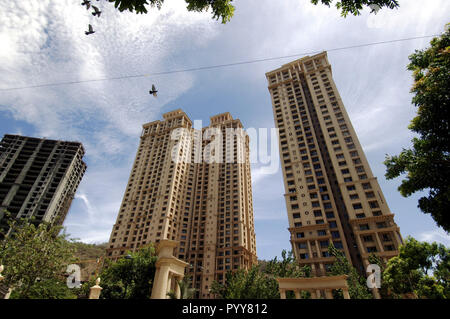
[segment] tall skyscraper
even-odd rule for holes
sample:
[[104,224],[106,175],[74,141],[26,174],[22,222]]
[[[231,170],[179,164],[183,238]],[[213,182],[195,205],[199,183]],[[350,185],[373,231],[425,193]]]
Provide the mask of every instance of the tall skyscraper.
[[[198,298],[210,298],[209,289],[214,280],[224,283],[226,271],[248,268],[257,261],[254,227],[249,152],[249,137],[243,133],[241,121],[234,120],[229,113],[212,116],[209,127],[193,127],[192,122],[182,110],[176,110],[163,114],[164,120],[144,124],[137,153],[117,219],[111,234],[107,255],[114,259],[124,255],[129,250],[133,251],[145,244],[158,242],[163,239],[180,241],[174,255],[190,264],[189,272],[193,280],[193,286],[199,290]],[[236,134],[226,134],[233,129]]]
[[2,236],[7,235],[9,228],[5,220],[4,210],[8,211],[16,218],[29,218],[34,217],[37,223],[43,221],[58,224],[62,224],[68,212],[78,186],[86,170],[86,165],[82,160],[85,152],[82,144],[78,142],[69,142],[28,137],[16,135],[5,135],[0,144],[0,224]]
[[294,61],[266,74],[268,85],[272,100],[275,124],[279,129],[279,143],[285,190],[285,198],[289,222],[292,247],[296,257],[301,265],[310,265],[315,276],[324,275],[334,260],[328,253],[329,242],[340,249],[359,271],[365,272],[370,254],[375,253],[386,260],[398,254],[398,248],[402,241],[400,233],[378,183],[372,172],[332,77],[332,71],[327,56],[327,52]]

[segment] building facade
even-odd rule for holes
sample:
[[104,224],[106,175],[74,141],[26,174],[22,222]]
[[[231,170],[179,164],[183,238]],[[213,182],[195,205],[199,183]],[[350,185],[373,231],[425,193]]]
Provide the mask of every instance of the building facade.
[[34,218],[37,223],[44,221],[60,225],[64,222],[78,186],[86,170],[86,164],[82,161],[85,151],[83,145],[78,142],[70,142],[35,138],[16,135],[5,135],[0,144],[0,223],[2,236],[8,234],[9,229],[5,216],[5,209],[15,218]]
[[180,244],[175,250],[175,256],[189,263],[189,273],[200,298],[211,298],[209,290],[214,280],[224,283],[226,271],[248,268],[257,262],[249,154],[249,138],[243,131],[241,122],[227,113],[211,117],[211,124],[207,127],[193,127],[192,122],[182,110],[177,110],[163,114],[164,120],[144,124],[137,153],[117,219],[112,231],[107,252],[109,258],[115,259],[148,243],[157,243],[163,239],[177,240]]
[[398,254],[398,248],[402,243],[402,237],[377,181],[372,172],[332,77],[332,70],[327,57],[327,52],[296,60],[266,74],[272,101],[275,124],[279,131],[279,144],[285,190],[285,198],[289,222],[290,239],[295,256],[301,265],[309,265],[316,276],[325,275],[334,259],[327,251],[330,243],[342,251],[358,270],[365,274],[369,256],[372,252],[386,260]]

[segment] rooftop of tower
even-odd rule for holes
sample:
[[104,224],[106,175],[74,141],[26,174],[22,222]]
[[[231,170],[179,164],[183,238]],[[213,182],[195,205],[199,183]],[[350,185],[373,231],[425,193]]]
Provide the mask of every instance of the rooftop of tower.
[[296,60],[289,62],[274,70],[267,72],[266,73],[266,77],[273,74],[274,73],[279,72],[287,67],[292,66],[292,65],[304,62],[308,60],[314,59],[320,57],[324,57],[328,58],[327,54],[327,50],[312,56],[306,56]]

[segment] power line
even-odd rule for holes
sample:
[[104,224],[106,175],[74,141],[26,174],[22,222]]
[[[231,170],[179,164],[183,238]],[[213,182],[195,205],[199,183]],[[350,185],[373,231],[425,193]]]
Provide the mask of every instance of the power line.
[[426,35],[428,36],[423,36],[376,42],[350,46],[334,48],[325,50],[319,50],[294,54],[290,55],[257,59],[245,61],[223,64],[199,67],[185,69],[166,71],[145,74],[129,75],[96,79],[72,81],[64,82],[52,83],[10,88],[0,88],[0,91],[10,91],[15,90],[36,88],[56,86],[78,84],[92,82],[96,82],[112,80],[117,80],[135,78],[173,74],[187,72],[216,69],[240,65],[250,64],[295,57],[319,53],[325,51],[329,52],[352,49],[377,45],[408,41],[412,40],[428,38],[439,36],[440,35]]

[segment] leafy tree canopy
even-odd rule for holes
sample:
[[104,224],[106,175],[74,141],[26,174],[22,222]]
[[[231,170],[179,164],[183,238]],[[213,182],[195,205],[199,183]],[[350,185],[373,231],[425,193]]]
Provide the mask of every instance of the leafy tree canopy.
[[[230,3],[234,0],[185,0],[187,4],[187,10],[190,11],[202,12],[211,9],[212,13],[214,19],[221,19],[223,23],[229,22],[234,13],[234,6]],[[148,12],[146,6],[146,5],[150,5],[152,7],[156,6],[159,10],[162,6],[165,0],[107,0],[110,2],[114,2],[114,6],[121,12],[127,10],[134,12],[138,14],[145,14]]]
[[233,273],[229,272],[226,274],[225,283],[223,284],[214,281],[211,287],[211,292],[217,297],[221,299],[280,299],[278,283],[275,278],[286,277],[307,277],[311,274],[309,267],[300,268],[294,258],[292,252],[288,253],[283,249],[281,261],[276,258],[268,262],[264,262],[257,266],[253,266],[250,270],[241,269]]
[[413,72],[414,80],[412,91],[415,95],[412,101],[418,108],[417,116],[411,122],[409,129],[420,136],[412,139],[412,148],[404,149],[398,156],[387,156],[384,163],[387,167],[386,178],[393,179],[403,174],[407,174],[398,189],[403,196],[408,197],[419,191],[428,190],[428,195],[419,199],[418,207],[426,214],[430,214],[437,224],[450,232],[450,189],[449,185],[450,175],[450,47],[450,25],[447,25],[447,30],[439,37],[433,39],[429,48],[421,51],[417,51],[409,57],[411,62],[407,68]]
[[[213,18],[219,20],[220,18],[222,23],[228,23],[233,16],[235,7],[231,4],[233,0],[184,0],[187,4],[187,10],[189,11],[202,12],[211,9]],[[341,10],[341,15],[345,17],[350,13],[354,15],[359,15],[361,11],[365,7],[369,7],[376,12],[375,5],[379,8],[384,8],[394,9],[399,7],[398,1],[394,0],[341,0],[336,3],[337,10]],[[157,7],[159,10],[162,6],[165,0],[107,0],[110,2],[114,2],[114,6],[121,12],[126,10],[140,14],[144,14],[148,12],[146,6]],[[311,0],[312,3],[316,5],[320,2],[325,5],[329,6],[334,0]]]
[[[377,12],[376,8],[380,9],[385,8],[394,9],[399,7],[398,1],[394,0],[341,0],[336,2],[336,9],[341,10],[341,14],[344,18],[350,13],[355,16],[360,15],[361,11],[365,7],[370,7],[372,10],[372,12]],[[334,1],[332,0],[311,0],[312,3],[316,5],[320,2],[321,3],[328,6]]]
[[[336,258],[335,262],[333,264],[330,269],[329,275],[335,276],[344,275],[348,275],[347,281],[349,288],[349,294],[351,299],[372,299],[372,294],[367,287],[366,278],[360,275],[357,271],[346,258],[343,252],[335,248],[333,244],[331,244],[328,249],[330,254]],[[334,296],[337,297],[344,297],[342,296]]]
[[72,295],[70,291],[65,284],[66,267],[73,261],[74,250],[67,239],[68,235],[64,233],[60,234],[62,227],[41,223],[36,226],[32,221],[23,219],[10,219],[8,223],[11,230],[8,236],[0,242],[0,263],[6,267],[3,273],[5,277],[3,284],[14,289],[11,298],[19,298],[23,299],[32,298],[66,298]]
[[[107,259],[105,261],[106,263],[100,273],[102,291],[100,297],[102,299],[149,299],[151,294],[152,284],[156,270],[156,266],[157,256],[152,245],[142,246],[138,251],[129,254],[126,258],[124,257],[114,262]],[[83,285],[80,297],[86,298],[89,294],[89,288],[94,285],[96,278],[92,278],[91,280]]]
[[[178,285],[180,292],[180,299],[193,299],[197,290],[197,289],[191,287],[192,283],[191,277],[189,275],[185,275],[181,281],[175,279],[177,285]],[[166,294],[172,299],[177,299],[176,292],[172,291],[171,291]]]
[[388,262],[383,272],[382,282],[394,297],[401,297],[407,295],[412,295],[416,298],[443,299],[450,299],[450,250],[441,244],[434,243],[420,242],[409,236],[404,244],[400,247],[398,256],[391,258]]

